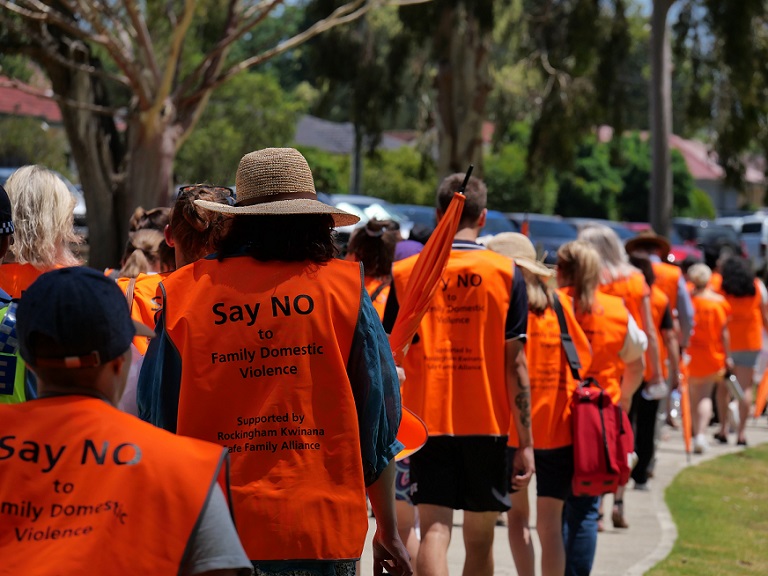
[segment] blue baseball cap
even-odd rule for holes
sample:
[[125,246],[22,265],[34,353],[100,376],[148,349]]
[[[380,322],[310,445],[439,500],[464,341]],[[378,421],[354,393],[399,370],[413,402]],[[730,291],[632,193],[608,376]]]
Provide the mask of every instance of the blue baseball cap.
[[55,270],[42,274],[23,294],[17,309],[17,330],[22,358],[32,367],[77,368],[95,367],[108,362],[125,353],[135,335],[154,336],[152,330],[142,324],[132,321],[125,296],[114,281],[96,270],[85,267],[69,267]]
[[12,219],[12,209],[9,197],[5,189],[0,184],[0,235],[4,235],[11,234],[15,231]]

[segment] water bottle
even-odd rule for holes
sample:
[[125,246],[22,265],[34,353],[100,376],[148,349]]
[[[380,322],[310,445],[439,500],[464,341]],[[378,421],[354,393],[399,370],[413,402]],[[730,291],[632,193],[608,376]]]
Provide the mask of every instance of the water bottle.
[[743,402],[745,397],[743,389],[734,374],[730,374],[726,379],[726,384],[731,394],[734,398],[740,402]]

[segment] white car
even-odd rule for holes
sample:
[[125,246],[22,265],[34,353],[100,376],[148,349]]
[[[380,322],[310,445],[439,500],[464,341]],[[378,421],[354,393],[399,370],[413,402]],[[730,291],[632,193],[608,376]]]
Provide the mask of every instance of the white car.
[[756,274],[762,277],[766,272],[766,250],[768,246],[768,215],[759,212],[751,215],[727,217],[720,217],[715,220],[715,224],[724,225],[734,229],[740,235],[743,247],[749,259]]
[[326,196],[328,203],[340,209],[360,217],[360,222],[355,225],[340,227],[335,230],[342,236],[349,236],[353,230],[366,224],[370,219],[385,220],[395,220],[399,225],[402,238],[407,239],[414,224],[411,220],[394,205],[385,200],[371,196],[340,194],[331,194]]

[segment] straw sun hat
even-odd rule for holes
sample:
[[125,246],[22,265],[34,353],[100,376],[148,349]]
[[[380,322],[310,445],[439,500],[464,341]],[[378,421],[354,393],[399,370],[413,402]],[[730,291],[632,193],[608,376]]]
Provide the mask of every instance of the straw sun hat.
[[208,210],[231,214],[254,215],[276,215],[327,214],[332,216],[335,226],[353,225],[360,220],[357,216],[318,201],[311,171],[305,159],[299,151],[291,148],[268,148],[249,153],[241,159],[236,176],[237,202],[232,206],[198,199],[194,203]]
[[486,246],[491,250],[514,260],[515,264],[532,272],[540,276],[547,277],[553,277],[556,272],[546,266],[537,259],[536,251],[529,238],[522,234],[514,232],[504,232],[494,236],[487,241]]

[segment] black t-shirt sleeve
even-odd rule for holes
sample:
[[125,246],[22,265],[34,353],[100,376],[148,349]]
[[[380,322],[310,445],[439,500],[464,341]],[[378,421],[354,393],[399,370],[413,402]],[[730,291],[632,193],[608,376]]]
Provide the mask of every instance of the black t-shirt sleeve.
[[660,327],[661,330],[670,330],[674,329],[673,315],[672,314],[669,305],[667,305],[663,316],[661,320]]
[[527,329],[528,309],[528,302],[525,282],[522,273],[518,270],[514,275],[511,292],[511,299],[506,320],[505,333],[505,339],[520,339],[525,341]]
[[390,289],[385,306],[384,314],[382,319],[382,323],[386,333],[390,335],[399,311],[399,305],[396,293],[394,279],[390,285]]

